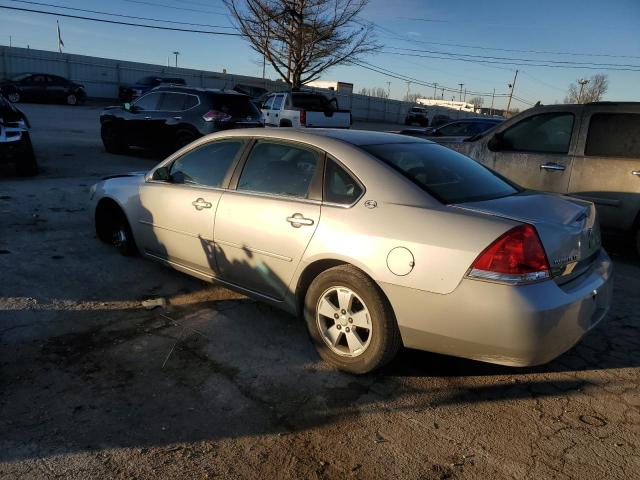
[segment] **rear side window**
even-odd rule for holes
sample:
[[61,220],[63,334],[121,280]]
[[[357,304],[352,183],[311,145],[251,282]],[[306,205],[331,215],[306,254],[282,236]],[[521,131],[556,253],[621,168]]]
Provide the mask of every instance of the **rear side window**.
[[328,159],[326,163],[325,170],[323,196],[325,202],[334,203],[344,205],[352,205],[362,195],[363,190],[355,178],[333,160]]
[[269,96],[263,104],[262,107],[264,109],[271,109],[273,104],[274,98],[274,96]]
[[198,104],[198,101],[197,97],[193,95],[169,92],[164,92],[157,110],[173,112],[186,110]]
[[238,182],[238,190],[280,195],[306,199],[309,195],[312,180],[319,166],[320,155],[315,151],[293,145],[274,143],[267,141],[260,141],[255,146],[248,157]]
[[255,117],[260,115],[257,109],[250,100],[249,98],[243,95],[223,94],[215,94],[211,96],[212,106],[214,110],[220,111],[228,114],[234,117]]
[[526,118],[504,131],[503,135],[504,143],[502,150],[518,151],[540,153],[568,153],[574,121],[574,115],[570,113],[561,112],[536,115]]
[[518,193],[518,189],[490,170],[468,157],[440,145],[427,142],[416,142],[414,143],[399,143],[371,145],[361,147],[393,168],[434,197],[445,204],[469,202],[504,197]]
[[283,103],[284,97],[283,95],[276,95],[274,98],[273,103],[271,109],[277,110],[281,109]]
[[327,98],[322,95],[315,94],[300,94],[292,93],[292,103],[294,107],[300,108],[311,111],[316,111],[335,110],[335,102],[330,102]]
[[466,134],[470,124],[469,122],[456,122],[442,127],[437,130],[443,136],[461,136]]
[[622,113],[603,113],[592,115],[589,126],[585,149],[585,155],[590,156],[617,157],[631,157],[640,158],[640,114]]
[[243,144],[243,141],[218,141],[201,146],[185,154],[174,161],[170,169],[170,175],[172,183],[196,185],[212,187],[221,187],[224,179],[229,169]]

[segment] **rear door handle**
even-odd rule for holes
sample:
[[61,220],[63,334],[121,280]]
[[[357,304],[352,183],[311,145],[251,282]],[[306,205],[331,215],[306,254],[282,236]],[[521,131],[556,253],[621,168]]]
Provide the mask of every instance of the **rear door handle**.
[[546,163],[540,165],[540,169],[542,169],[552,171],[563,171],[567,168],[565,166],[557,163]]
[[299,228],[304,225],[305,226],[310,226],[314,224],[314,220],[309,218],[305,218],[301,213],[296,213],[286,219],[294,228]]
[[149,116],[147,116],[142,119],[146,120],[151,120],[151,117]]
[[212,207],[211,203],[206,201],[202,198],[199,198],[193,202],[192,203],[193,206],[199,211],[205,208],[207,208],[207,209]]
[[640,170],[636,170],[631,172],[633,174],[631,175],[639,176],[640,178]]
[[180,120],[183,118],[180,116],[176,116],[172,117],[174,120]]

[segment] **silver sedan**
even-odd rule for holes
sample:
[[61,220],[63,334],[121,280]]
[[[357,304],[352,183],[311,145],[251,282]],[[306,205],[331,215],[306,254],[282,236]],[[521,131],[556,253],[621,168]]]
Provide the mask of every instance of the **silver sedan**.
[[612,263],[601,246],[597,215],[591,203],[565,197],[524,190],[467,157],[432,142],[394,134],[348,130],[236,130],[205,136],[172,155],[148,172],[109,176],[90,190],[98,238],[114,244],[124,254],[138,253],[203,280],[218,282],[302,317],[321,357],[344,371],[366,373],[390,361],[402,346],[514,366],[525,366],[548,362],[570,348],[605,316],[610,304]]

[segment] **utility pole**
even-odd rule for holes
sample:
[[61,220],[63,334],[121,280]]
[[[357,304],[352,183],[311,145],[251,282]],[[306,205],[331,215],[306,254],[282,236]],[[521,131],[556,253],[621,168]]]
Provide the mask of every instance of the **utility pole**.
[[466,104],[466,99],[467,89],[465,89],[464,92],[464,98],[463,100]]
[[513,83],[508,86],[511,87],[507,108],[506,114],[508,115],[512,99],[518,73],[517,69],[514,76]]
[[462,102],[462,89],[464,84],[463,83],[459,83],[460,88],[459,101]]
[[436,97],[436,94],[438,83],[434,83],[434,93],[433,98],[435,101]]
[[582,97],[584,86],[590,81],[583,78],[582,78],[578,80],[579,85],[580,83],[580,88],[578,96],[577,103],[582,103]]
[[391,82],[389,81],[385,82],[387,83],[387,98],[390,98],[390,88]]
[[13,36],[9,35],[9,46],[12,47],[12,37]]
[[490,115],[493,115],[494,102],[495,94],[495,87],[493,90],[491,106],[490,111]]
[[173,53],[175,56],[175,66],[177,69],[178,65],[178,55],[181,53],[178,51],[174,51]]
[[410,87],[411,82],[409,81],[407,81],[407,89],[406,100],[409,101]]
[[442,88],[441,91],[441,98],[443,101],[444,97],[444,90],[446,89]]

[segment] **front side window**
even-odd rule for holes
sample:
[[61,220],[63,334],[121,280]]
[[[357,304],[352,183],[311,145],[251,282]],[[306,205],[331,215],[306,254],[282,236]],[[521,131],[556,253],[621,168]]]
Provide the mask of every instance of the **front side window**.
[[272,108],[273,102],[275,97],[273,96],[269,96],[263,104],[262,107],[263,109],[267,109],[267,110]]
[[320,156],[316,151],[297,146],[266,141],[260,141],[255,146],[248,157],[237,186],[237,190],[271,194],[306,199],[309,195],[312,180],[318,168]]
[[640,114],[626,113],[601,113],[592,115],[589,126],[585,149],[585,156],[620,157],[629,157],[640,158]]
[[240,140],[223,140],[204,145],[188,152],[174,161],[170,168],[170,178],[172,183],[204,186],[211,187],[221,187],[228,171],[241,148],[244,142]]
[[323,196],[325,202],[334,203],[344,205],[351,205],[362,195],[363,189],[352,176],[333,160],[327,160],[325,170]]
[[146,111],[153,111],[158,110],[159,103],[161,98],[161,94],[156,92],[150,93],[139,98],[134,104],[137,110]]
[[410,143],[394,143],[362,146],[362,148],[390,166],[431,195],[443,203],[447,204],[468,202],[498,198],[516,194],[519,190],[490,170],[468,157],[440,145],[428,142],[414,142]]
[[574,115],[570,113],[560,112],[558,113],[548,113],[532,116],[524,119],[503,132],[503,145],[501,149],[505,150],[540,153],[568,153],[574,122]]

